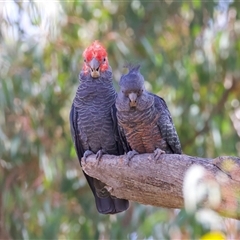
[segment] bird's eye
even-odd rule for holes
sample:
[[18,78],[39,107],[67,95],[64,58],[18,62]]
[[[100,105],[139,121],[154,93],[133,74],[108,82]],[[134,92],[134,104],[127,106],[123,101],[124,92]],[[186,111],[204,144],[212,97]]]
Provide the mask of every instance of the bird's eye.
[[84,62],[86,62],[86,59],[84,59]]
[[104,58],[103,61],[104,63],[106,60],[106,58]]

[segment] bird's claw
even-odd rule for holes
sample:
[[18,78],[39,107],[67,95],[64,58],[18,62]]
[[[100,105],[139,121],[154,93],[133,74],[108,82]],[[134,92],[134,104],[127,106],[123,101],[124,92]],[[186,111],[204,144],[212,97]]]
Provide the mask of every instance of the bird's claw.
[[160,155],[165,154],[165,151],[164,151],[159,148],[155,149],[154,154],[154,158],[156,162],[160,156]]
[[82,158],[82,159],[84,162],[85,163],[86,163],[87,157],[95,153],[91,152],[93,151],[87,150],[84,152],[84,154]]
[[129,166],[130,161],[134,156],[139,154],[137,151],[133,150],[131,152],[130,150],[127,154],[127,157],[125,159],[125,164]]
[[97,163],[98,165],[100,161],[102,156],[104,156],[102,155],[107,153],[102,149],[101,149],[96,153],[96,157]]

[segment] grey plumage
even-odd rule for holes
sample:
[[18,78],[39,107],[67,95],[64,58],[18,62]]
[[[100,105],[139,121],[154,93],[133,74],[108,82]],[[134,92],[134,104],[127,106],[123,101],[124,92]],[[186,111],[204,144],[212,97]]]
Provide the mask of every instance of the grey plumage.
[[80,75],[81,79],[81,83],[78,88],[76,94],[73,104],[77,111],[79,116],[77,124],[80,136],[80,140],[83,147],[83,149],[90,150],[96,153],[101,149],[105,151],[109,154],[116,154],[116,150],[117,150],[113,126],[113,122],[111,114],[111,109],[115,102],[116,97],[116,93],[112,85],[111,71],[106,71],[108,72],[104,72],[103,76],[96,80],[89,76],[86,76],[83,74]]
[[[122,145],[119,139],[117,128],[117,124],[115,104],[115,100],[117,96],[112,83],[112,74],[110,65],[107,70],[101,71],[97,68],[92,77],[90,72],[82,70],[80,74],[80,84],[78,87],[75,98],[74,98],[70,114],[70,123],[72,136],[80,163],[82,158],[86,158],[89,154],[93,153],[98,154],[98,161],[103,153],[118,155],[120,155],[124,153]],[[127,200],[114,198],[105,188],[105,184],[89,176],[84,172],[86,178],[94,195],[97,209],[100,213],[107,214],[112,214],[124,211],[128,208],[129,204]]]
[[[127,141],[128,145],[125,145],[125,151],[133,150],[139,153],[151,153],[155,152],[156,157],[164,151],[166,153],[173,153],[180,154],[182,153],[180,141],[173,123],[171,115],[165,102],[162,98],[146,91],[144,84],[144,79],[139,70],[140,66],[134,66],[129,68],[128,74],[122,76],[120,82],[120,87],[121,89],[118,95],[116,102],[118,123],[122,139]],[[131,158],[136,152],[129,156]]]

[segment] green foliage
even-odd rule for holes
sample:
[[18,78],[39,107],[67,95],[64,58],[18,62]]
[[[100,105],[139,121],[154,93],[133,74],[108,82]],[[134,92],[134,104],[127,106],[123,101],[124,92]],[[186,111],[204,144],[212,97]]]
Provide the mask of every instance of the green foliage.
[[97,213],[92,195],[81,171],[70,135],[68,116],[72,100],[78,84],[78,77],[82,64],[82,52],[94,39],[99,39],[108,50],[109,61],[113,69],[116,89],[118,80],[124,71],[123,67],[127,62],[141,63],[141,71],[145,78],[147,88],[165,99],[171,111],[185,154],[206,157],[215,157],[219,155],[240,155],[240,134],[239,99],[240,83],[239,78],[240,60],[239,56],[240,48],[239,14],[240,2],[235,1],[227,11],[228,17],[223,27],[218,21],[221,12],[217,7],[218,3],[213,1],[135,1],[53,1],[39,2],[9,1],[3,4],[0,13],[0,155],[0,185],[2,189],[0,196],[0,238],[27,239],[94,239],[105,238],[116,239],[171,238],[175,236],[182,237],[198,238],[215,228],[203,225],[196,217],[196,213],[189,213],[184,210],[178,212],[171,210],[151,207],[133,203],[129,210],[116,216],[102,216]]

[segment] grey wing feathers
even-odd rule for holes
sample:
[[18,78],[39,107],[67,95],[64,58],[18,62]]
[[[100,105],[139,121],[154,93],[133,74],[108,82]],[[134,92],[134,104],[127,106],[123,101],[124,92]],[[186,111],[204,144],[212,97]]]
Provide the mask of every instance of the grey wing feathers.
[[81,158],[83,157],[84,151],[83,147],[78,136],[77,117],[77,110],[76,112],[73,103],[72,105],[69,117],[70,119],[70,124],[72,140],[73,140],[74,144],[77,154],[80,164],[81,166]]
[[123,154],[128,152],[132,150],[131,149],[129,145],[125,136],[123,128],[122,129],[118,123],[117,116],[117,110],[115,105],[115,103],[111,109],[111,113],[114,125],[114,129],[115,137],[116,140],[118,145],[118,149],[120,150],[119,154],[123,155]]
[[127,140],[125,135],[124,130],[122,127],[118,126],[119,135],[120,139],[121,142],[125,153],[127,153],[132,150]]
[[111,109],[111,115],[113,123],[114,134],[115,136],[115,140],[117,144],[118,150],[118,155],[123,155],[126,151],[125,147],[127,143],[126,139],[122,138],[122,137],[118,124],[117,117],[116,113],[117,115],[117,110],[115,104],[114,104]]
[[160,132],[162,136],[166,141],[168,145],[172,152],[173,153],[177,154],[181,154],[182,152],[181,145],[177,132],[173,123],[172,118],[166,103],[162,98],[157,96],[153,94],[151,95],[154,95],[155,101],[155,106],[159,112],[160,113],[159,124]]

